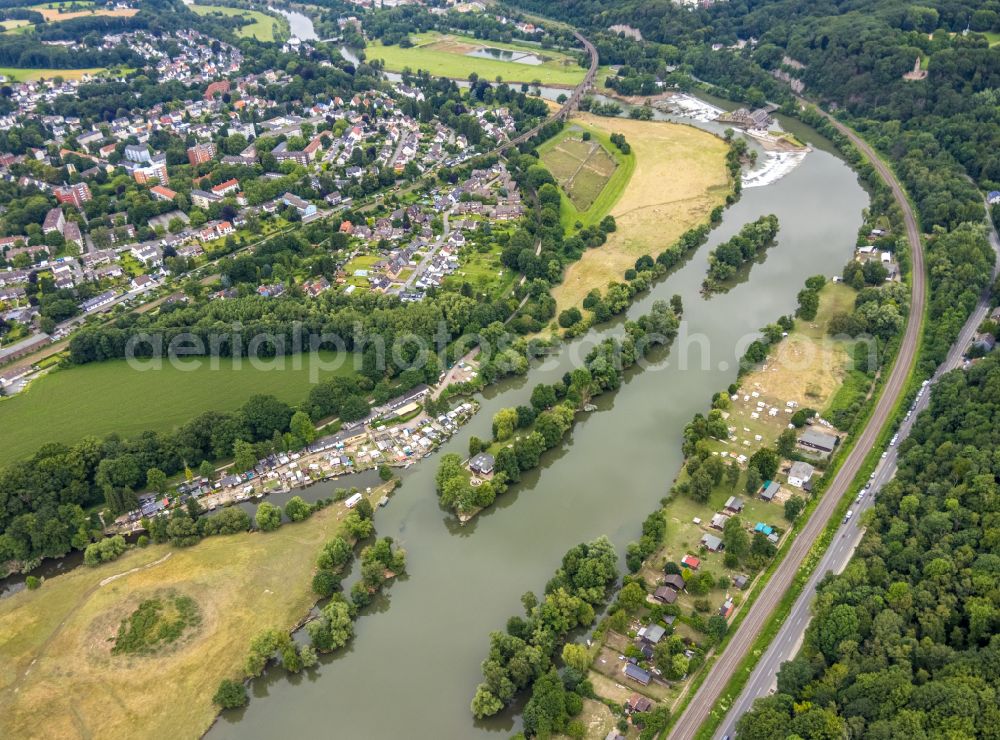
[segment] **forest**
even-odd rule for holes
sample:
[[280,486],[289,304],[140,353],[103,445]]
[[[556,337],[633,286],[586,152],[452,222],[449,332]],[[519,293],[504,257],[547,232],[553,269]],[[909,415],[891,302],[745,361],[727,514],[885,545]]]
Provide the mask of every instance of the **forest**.
[[872,738],[989,737],[1000,724],[995,688],[1000,682],[1000,553],[1000,521],[997,516],[1000,437],[1000,359],[995,354],[964,370],[953,371],[934,386],[929,409],[919,417],[911,435],[901,444],[901,463],[896,478],[880,491],[865,536],[853,560],[842,574],[822,581],[801,653],[779,670],[776,694],[761,700],[739,723],[739,737],[754,740],[785,738],[792,732],[806,739],[847,736]]

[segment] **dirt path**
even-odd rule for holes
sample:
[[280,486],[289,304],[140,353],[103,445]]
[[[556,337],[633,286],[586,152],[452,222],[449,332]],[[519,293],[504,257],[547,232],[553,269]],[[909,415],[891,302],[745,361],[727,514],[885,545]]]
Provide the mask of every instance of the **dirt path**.
[[[86,601],[100,588],[122,577],[157,566],[170,558],[172,552],[168,552],[166,555],[156,561],[106,578],[85,591],[71,608],[67,610],[66,614],[40,646],[38,652],[23,672],[11,685],[9,689],[12,694],[16,694],[20,686],[30,673],[33,667],[40,659],[45,657],[51,644],[62,631],[69,619],[76,614]],[[84,732],[85,728],[81,728],[84,736],[89,738],[89,733]]]

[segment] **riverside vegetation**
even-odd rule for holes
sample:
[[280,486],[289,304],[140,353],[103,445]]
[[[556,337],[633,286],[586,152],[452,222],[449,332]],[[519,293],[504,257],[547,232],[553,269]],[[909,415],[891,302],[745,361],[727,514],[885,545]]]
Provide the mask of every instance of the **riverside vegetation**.
[[559,383],[536,385],[531,394],[531,406],[501,409],[493,417],[493,443],[484,445],[476,439],[469,451],[472,455],[485,448],[495,453],[495,472],[489,480],[472,479],[456,453],[443,455],[436,476],[436,486],[441,504],[465,520],[489,505],[511,485],[520,481],[521,474],[538,466],[542,453],[557,446],[571,429],[578,410],[596,396],[620,388],[625,371],[658,347],[669,346],[676,335],[682,308],[678,296],[672,302],[656,301],[649,313],[626,325],[623,339],[607,338],[589,352],[582,367],[568,373]]

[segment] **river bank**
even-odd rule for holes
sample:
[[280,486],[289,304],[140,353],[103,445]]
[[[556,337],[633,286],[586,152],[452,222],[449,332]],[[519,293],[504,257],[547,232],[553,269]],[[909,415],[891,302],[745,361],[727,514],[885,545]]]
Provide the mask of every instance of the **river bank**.
[[[504,381],[481,394],[482,411],[441,450],[465,455],[470,435],[489,438],[492,415],[501,408],[528,403],[533,385],[554,382],[575,366],[602,337],[620,334],[623,321],[645,314],[654,300],[682,294],[686,318],[669,357],[659,366],[626,379],[621,392],[600,397],[595,404],[602,411],[580,419],[570,441],[545,454],[537,474],[526,474],[517,488],[463,528],[440,507],[434,491],[434,466],[416,466],[401,473],[408,493],[376,516],[379,533],[392,536],[407,549],[409,580],[393,586],[392,609],[360,621],[352,651],[322,663],[313,681],[291,683],[275,670],[253,687],[258,696],[245,711],[224,712],[209,738],[265,738],[288,732],[310,733],[335,724],[340,734],[359,733],[366,737],[472,737],[514,732],[519,725],[515,709],[476,723],[469,716],[468,700],[479,679],[483,635],[502,626],[503,618],[526,589],[540,590],[551,573],[551,565],[573,544],[607,534],[619,552],[636,536],[639,523],[666,493],[681,463],[681,430],[709,396],[735,379],[737,360],[759,327],[794,309],[797,293],[807,275],[838,273],[853,247],[867,196],[843,161],[824,149],[822,136],[795,132],[815,149],[798,167],[770,185],[745,191],[707,242],[686,263],[630,308],[623,318],[564,345],[523,377]],[[773,211],[782,222],[782,237],[766,263],[756,267],[751,281],[707,302],[698,292],[710,249],[734,235],[744,223]],[[394,712],[383,712],[381,697],[393,696]],[[720,134],[724,128],[711,122],[700,125]]]
[[[343,501],[319,510],[303,522],[286,524],[277,530],[208,537],[187,549],[162,544],[134,549],[115,561],[93,568],[82,568],[43,584],[43,588],[0,601],[0,704],[6,732],[18,737],[35,736],[40,725],[58,737],[191,737],[201,736],[218,714],[210,699],[222,678],[241,673],[250,635],[266,628],[287,632],[302,624],[317,600],[311,585],[316,558],[323,543],[337,531],[348,510]],[[150,655],[114,655],[110,651],[120,624],[141,602],[168,593],[186,596],[196,604],[201,620],[177,642]],[[393,483],[366,494],[374,507]]]

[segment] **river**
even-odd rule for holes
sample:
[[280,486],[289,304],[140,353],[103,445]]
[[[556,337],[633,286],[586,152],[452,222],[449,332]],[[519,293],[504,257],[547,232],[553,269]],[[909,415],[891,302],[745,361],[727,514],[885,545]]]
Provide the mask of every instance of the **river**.
[[[707,410],[711,394],[734,380],[737,359],[758,328],[793,309],[805,278],[814,274],[836,275],[850,256],[868,197],[849,168],[814,131],[798,127],[795,133],[814,144],[814,150],[795,168],[768,186],[748,189],[693,258],[629,309],[630,319],[645,313],[653,301],[680,293],[685,307],[684,326],[666,361],[631,376],[619,393],[600,397],[597,410],[577,423],[568,442],[545,457],[540,473],[528,476],[475,521],[461,528],[438,505],[433,486],[438,456],[403,473],[403,485],[375,519],[378,536],[392,536],[407,551],[409,576],[392,585],[383,601],[358,619],[356,637],[345,651],[325,659],[311,675],[287,677],[278,669],[254,683],[248,708],[224,714],[208,734],[212,740],[329,734],[370,738],[449,738],[508,735],[519,727],[519,718],[511,711],[482,724],[473,721],[469,708],[492,630],[502,630],[508,616],[521,611],[520,597],[527,589],[540,593],[568,547],[604,534],[622,551],[626,543],[638,537],[641,520],[656,507],[679,469],[682,428],[695,412]],[[708,300],[699,293],[710,249],[737,232],[742,225],[766,213],[777,213],[782,230],[765,263],[753,266],[749,281]],[[470,435],[489,438],[492,414],[499,408],[526,402],[536,382],[557,380],[603,334],[621,332],[620,322],[570,344],[525,377],[502,384],[484,395],[481,412],[440,451],[465,452]],[[314,496],[332,490],[337,483],[309,489]],[[719,131],[717,124],[698,124]]]
[[297,11],[291,11],[269,5],[268,10],[283,16],[289,21],[291,35],[305,41],[314,40],[319,38],[315,31],[313,22],[309,17],[302,13]]

